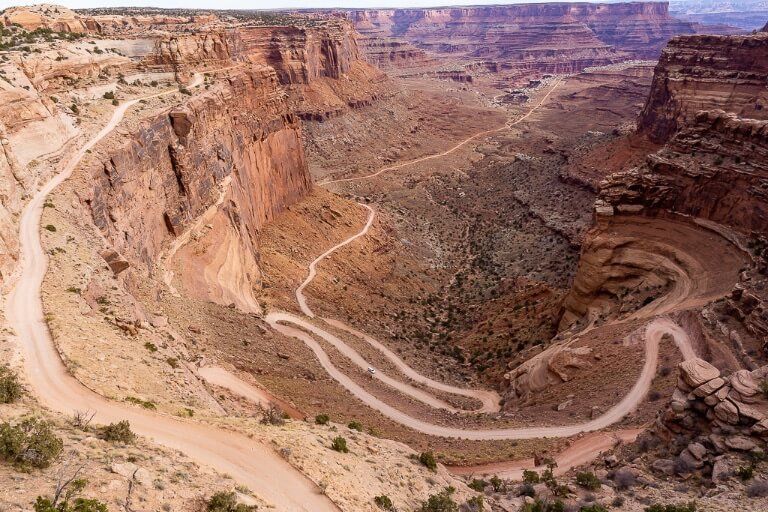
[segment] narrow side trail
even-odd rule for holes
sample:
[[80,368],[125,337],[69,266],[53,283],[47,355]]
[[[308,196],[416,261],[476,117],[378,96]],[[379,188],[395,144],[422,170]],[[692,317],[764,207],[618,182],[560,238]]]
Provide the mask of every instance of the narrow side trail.
[[[67,371],[51,338],[44,317],[40,292],[48,261],[41,244],[40,225],[44,202],[49,193],[70,176],[86,153],[113,130],[122,119],[126,111],[140,100],[177,92],[172,90],[125,102],[117,108],[107,125],[76,152],[67,162],[63,169],[38,191],[23,210],[19,224],[20,258],[15,285],[8,295],[6,303],[6,317],[15,332],[23,357],[28,382],[41,403],[54,411],[67,415],[84,410],[96,411],[94,422],[105,424],[127,419],[135,432],[169,448],[180,450],[198,462],[230,475],[237,481],[249,487],[278,510],[293,511],[334,511],[338,509],[315,485],[281,458],[270,448],[243,435],[138,409],[111,401],[85,387]],[[202,84],[203,79],[198,73],[189,88]]]
[[553,85],[537,104],[531,107],[527,113],[513,121],[509,121],[500,127],[479,132],[465,139],[449,149],[442,152],[421,157],[394,165],[385,167],[373,173],[362,176],[323,181],[318,184],[322,186],[331,184],[344,183],[365,180],[377,177],[387,172],[427,161],[444,157],[456,151],[472,141],[476,139],[509,129],[529,118],[538,108],[542,106],[562,81],[565,77],[560,77],[555,80]]

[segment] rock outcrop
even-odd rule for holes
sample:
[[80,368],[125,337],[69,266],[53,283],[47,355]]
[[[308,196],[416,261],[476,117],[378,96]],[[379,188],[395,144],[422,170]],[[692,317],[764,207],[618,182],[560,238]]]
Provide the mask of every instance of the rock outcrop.
[[[760,389],[768,375],[768,365],[751,371],[740,370],[730,375],[722,375],[718,369],[701,359],[692,359],[679,365],[680,377],[668,408],[660,414],[654,426],[641,442],[649,446],[660,445],[670,459],[658,458],[653,464],[653,469],[658,473],[688,477],[695,473],[706,476],[716,481],[726,477],[723,466],[736,454],[758,454],[765,450],[768,437],[768,400]],[[654,443],[649,440],[655,436],[663,443]]]
[[657,142],[665,142],[680,128],[693,122],[698,111],[705,110],[722,110],[746,118],[768,120],[768,91],[765,86],[768,75],[768,34],[762,33],[748,36],[704,36],[680,37],[673,39],[663,52],[656,70],[651,92],[638,123],[641,132]]

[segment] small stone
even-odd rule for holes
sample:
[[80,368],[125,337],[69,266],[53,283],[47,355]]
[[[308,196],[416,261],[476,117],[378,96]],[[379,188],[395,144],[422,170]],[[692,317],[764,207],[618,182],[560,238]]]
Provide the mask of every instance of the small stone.
[[571,400],[567,400],[557,405],[556,409],[557,411],[561,411],[567,408],[573,401]]
[[699,460],[703,460],[707,453],[707,449],[700,443],[695,442],[688,445],[687,449],[695,458]]

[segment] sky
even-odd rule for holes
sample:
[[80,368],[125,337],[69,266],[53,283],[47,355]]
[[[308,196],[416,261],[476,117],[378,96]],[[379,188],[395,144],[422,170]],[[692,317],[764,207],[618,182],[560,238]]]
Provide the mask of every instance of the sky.
[[44,1],[18,0],[0,0],[0,9],[17,5],[28,5],[34,3],[54,3],[72,8],[105,7],[119,7],[129,5],[133,7],[145,6],[175,8],[242,9],[305,8],[352,7],[359,8],[382,7],[419,7],[453,5],[509,4],[514,3],[538,3],[557,0],[458,0],[287,0],[65,0],[61,1],[51,0]]

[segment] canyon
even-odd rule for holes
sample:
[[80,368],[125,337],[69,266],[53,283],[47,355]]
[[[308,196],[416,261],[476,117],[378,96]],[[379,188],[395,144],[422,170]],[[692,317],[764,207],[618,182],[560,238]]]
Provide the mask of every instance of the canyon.
[[[768,469],[762,459],[768,431],[768,341],[766,218],[768,34],[676,18],[665,2],[555,3],[438,8],[265,11],[205,11],[144,8],[72,10],[50,4],[0,11],[0,272],[5,320],[0,345],[0,387],[16,381],[20,391],[0,404],[0,436],[37,417],[64,449],[47,465],[32,467],[0,448],[0,509],[28,510],[82,476],[89,480],[65,499],[92,497],[110,510],[218,510],[217,499],[231,502],[230,510],[430,510],[439,501],[466,510],[640,510],[695,502],[704,509],[757,510],[768,505]],[[133,434],[116,442],[109,434],[121,427]]]

